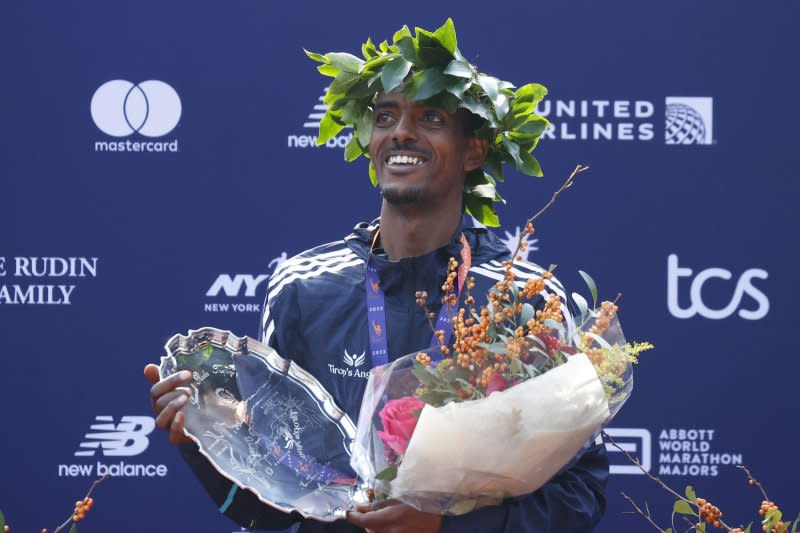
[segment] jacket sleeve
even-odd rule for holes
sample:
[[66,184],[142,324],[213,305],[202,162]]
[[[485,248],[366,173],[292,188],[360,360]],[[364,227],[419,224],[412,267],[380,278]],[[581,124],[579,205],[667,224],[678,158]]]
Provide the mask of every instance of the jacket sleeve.
[[[289,514],[282,512],[263,503],[251,491],[239,489],[237,485],[219,473],[199,451],[196,443],[192,442],[179,447],[182,457],[221,512],[242,526],[255,529],[278,530],[286,529],[302,518],[298,513]],[[259,337],[266,343],[280,352],[278,341],[282,336],[275,333],[276,328],[275,319],[277,315],[290,319],[289,313],[284,313],[282,307],[286,307],[286,295],[282,293],[273,298],[267,297],[264,302]]]
[[478,531],[490,533],[560,533],[564,532],[577,533],[588,532],[598,523],[605,511],[606,504],[604,491],[608,476],[608,461],[603,443],[591,446],[538,490],[525,496],[506,500],[501,505],[485,507],[460,516],[444,516],[441,532]]

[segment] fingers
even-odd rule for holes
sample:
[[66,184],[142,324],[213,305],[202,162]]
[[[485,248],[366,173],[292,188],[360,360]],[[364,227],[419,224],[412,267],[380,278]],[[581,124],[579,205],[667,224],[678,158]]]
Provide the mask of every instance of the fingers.
[[183,412],[178,411],[175,416],[170,427],[170,434],[169,439],[171,444],[178,446],[190,440],[184,433],[185,416]]
[[366,529],[371,529],[375,530],[394,525],[399,519],[402,512],[402,505],[389,505],[378,510],[366,512],[353,511],[347,512],[347,521],[359,527]]
[[157,410],[156,425],[159,429],[170,430],[174,421],[175,417],[179,410],[185,406],[188,401],[188,396],[184,393],[180,391],[172,391],[161,398],[156,402],[156,406],[161,408]]
[[187,384],[192,379],[191,372],[184,370],[171,375],[156,383],[151,389],[151,399],[155,402],[164,394],[174,390],[177,388]]
[[147,364],[144,368],[144,375],[148,381],[154,384],[159,381],[159,370],[157,365],[150,363],[152,364]]

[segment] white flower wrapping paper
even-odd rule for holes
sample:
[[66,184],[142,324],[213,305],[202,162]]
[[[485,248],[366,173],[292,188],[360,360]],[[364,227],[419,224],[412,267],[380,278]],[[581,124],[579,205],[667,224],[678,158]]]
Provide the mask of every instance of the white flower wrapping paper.
[[359,420],[351,465],[361,478],[375,484],[376,490],[427,512],[459,514],[480,506],[498,503],[504,498],[527,494],[539,488],[570,461],[599,431],[611,415],[607,397],[594,367],[584,353],[570,356],[567,362],[541,375],[479,400],[449,403],[441,407],[424,406],[394,480],[388,482],[376,480],[376,475],[390,464],[391,459],[377,434],[376,413],[387,400],[410,394],[416,381],[409,370],[410,359],[374,369],[368,383]]
[[593,366],[584,353],[569,358],[566,363],[542,375],[478,401],[451,403],[441,407],[425,406],[392,486],[392,496],[401,499],[412,496],[424,486],[424,491],[494,500],[530,493],[539,488],[572,459],[582,447],[600,428],[609,415],[607,399]]

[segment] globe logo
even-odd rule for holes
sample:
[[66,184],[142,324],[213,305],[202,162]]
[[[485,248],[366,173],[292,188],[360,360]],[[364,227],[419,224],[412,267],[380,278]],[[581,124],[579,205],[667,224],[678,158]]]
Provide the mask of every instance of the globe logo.
[[136,133],[149,137],[159,137],[170,133],[179,122],[182,111],[181,101],[177,93],[170,85],[158,80],[150,80],[135,84],[125,80],[112,80],[101,85],[95,92],[91,101],[91,115],[98,128],[109,136],[124,137]]
[[683,104],[672,104],[666,107],[666,144],[704,144],[706,133],[705,125],[699,113],[693,108]]
[[665,143],[676,145],[707,145],[712,144],[713,99],[709,97],[667,97],[665,109]]

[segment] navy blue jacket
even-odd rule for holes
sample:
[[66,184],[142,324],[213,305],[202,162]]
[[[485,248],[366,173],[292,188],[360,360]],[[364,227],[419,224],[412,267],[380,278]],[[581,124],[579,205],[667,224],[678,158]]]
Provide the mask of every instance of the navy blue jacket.
[[[430,302],[440,302],[449,257],[459,258],[462,231],[470,245],[472,256],[471,274],[477,283],[472,293],[480,303],[489,287],[503,275],[502,261],[509,256],[508,248],[486,229],[461,226],[449,245],[422,256],[390,262],[380,250],[369,251],[377,222],[360,224],[343,240],[313,248],[286,261],[276,269],[270,280],[261,325],[261,338],[285,358],[291,359],[315,376],[353,420],[357,420],[368,372],[371,367],[365,289],[365,266],[371,252],[385,296],[387,337],[390,360],[427,347],[431,340],[431,331],[424,313],[416,303],[415,292],[427,291]],[[604,488],[608,474],[608,465],[603,445],[595,445],[578,457],[535,493],[507,500],[500,505],[485,507],[459,517],[445,516],[442,531],[528,532],[587,532],[600,520],[605,508]],[[244,526],[262,529],[282,529],[303,518],[284,514],[261,503],[248,491],[237,491],[200,456],[193,444],[182,447],[182,454],[218,505],[225,505],[225,514]],[[305,519],[300,528],[301,533],[359,531],[344,521],[327,524]],[[517,283],[522,284],[533,275],[541,274],[542,268],[531,263],[517,262],[515,268]],[[555,278],[547,282],[546,290],[566,300],[563,288]],[[438,313],[439,305],[431,304],[429,309]]]

